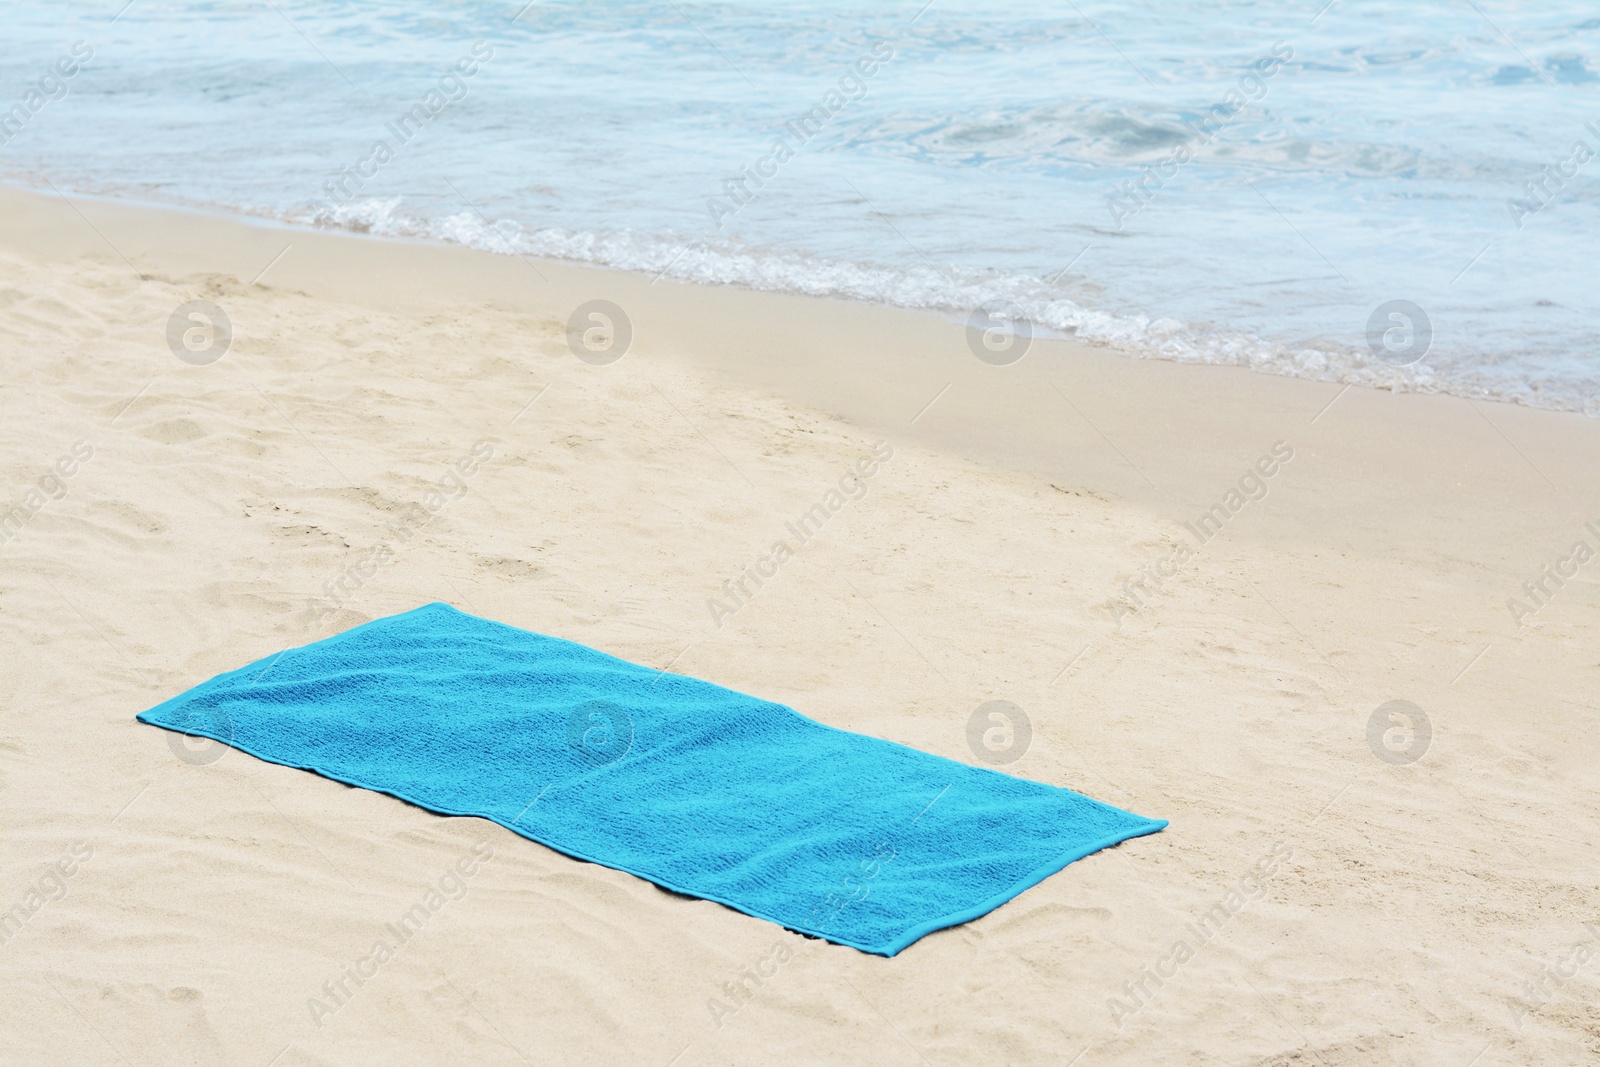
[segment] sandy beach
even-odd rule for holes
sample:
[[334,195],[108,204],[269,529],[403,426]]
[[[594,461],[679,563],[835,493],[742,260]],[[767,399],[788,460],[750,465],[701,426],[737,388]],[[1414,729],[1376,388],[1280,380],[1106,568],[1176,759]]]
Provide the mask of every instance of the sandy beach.
[[[1571,1064],[1600,1060],[1600,877],[1596,874],[1600,422],[1554,411],[1148,360],[1044,338],[1008,367],[975,359],[963,322],[928,313],[679,282],[460,248],[257,225],[175,210],[6,190],[0,193],[0,326],[4,534],[0,563],[5,725],[0,731],[1,1046],[15,1064],[1000,1064],[1456,1065]],[[981,704],[1007,700],[1026,713],[1032,739],[1002,769],[1171,822],[1166,830],[1084,858],[977,921],[933,934],[890,960],[838,946],[551,851],[480,819],[449,818],[232,751],[187,748],[133,716],[223,670],[431,601],[783,703],[823,722],[975,764],[968,723]],[[735,598],[726,589],[869,454],[879,465],[776,572]],[[444,903],[378,972],[336,999],[327,992],[395,918],[443,887]],[[632,337],[614,362],[580,360],[568,340],[574,309],[600,299],[623,309]],[[225,311],[232,339],[214,362],[181,361],[167,337],[174,311],[195,300]]]

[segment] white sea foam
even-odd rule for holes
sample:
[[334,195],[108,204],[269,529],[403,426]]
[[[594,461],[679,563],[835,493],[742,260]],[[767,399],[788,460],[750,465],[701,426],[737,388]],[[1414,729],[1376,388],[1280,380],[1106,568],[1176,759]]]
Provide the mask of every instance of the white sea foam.
[[1582,379],[1513,380],[1458,364],[1450,378],[1440,377],[1425,359],[1410,366],[1390,366],[1364,348],[1330,344],[1293,346],[1272,342],[1244,332],[1169,318],[1114,314],[1087,307],[1045,279],[991,272],[962,274],[925,267],[900,268],[859,264],[813,256],[741,248],[729,243],[659,238],[630,231],[603,234],[527,228],[507,219],[490,224],[472,210],[431,220],[404,212],[401,198],[356,200],[335,208],[323,206],[282,213],[282,221],[372,235],[441,241],[495,253],[535,256],[693,282],[846,299],[931,311],[963,319],[976,308],[1020,312],[1039,336],[1069,337],[1143,358],[1244,367],[1261,372],[1408,392],[1442,393],[1600,415],[1600,407]]

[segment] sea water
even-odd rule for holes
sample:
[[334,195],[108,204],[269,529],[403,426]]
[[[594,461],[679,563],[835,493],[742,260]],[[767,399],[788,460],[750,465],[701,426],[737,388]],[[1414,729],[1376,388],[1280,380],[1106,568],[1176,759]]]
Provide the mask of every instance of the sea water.
[[10,0],[0,14],[0,180],[45,189],[201,206],[295,224],[457,242],[704,282],[827,295],[931,310],[963,321],[979,309],[1017,330],[1077,337],[1140,357],[1236,364],[1267,372],[1511,400],[1600,416],[1600,10],[1582,1],[1099,2],[705,3],[682,0],[525,4],[524,0],[109,0],[87,4]]

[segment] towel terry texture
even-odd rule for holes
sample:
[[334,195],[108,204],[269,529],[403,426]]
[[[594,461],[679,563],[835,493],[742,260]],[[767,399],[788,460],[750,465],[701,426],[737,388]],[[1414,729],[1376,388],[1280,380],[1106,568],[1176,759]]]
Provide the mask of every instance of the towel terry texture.
[[588,647],[482,619],[433,603],[222,674],[143,713],[140,721],[231,745],[260,758],[388,794],[442,814],[481,816],[561,852],[640,876],[661,886],[867,952],[892,956],[928,933],[982,916],[1080,857],[1167,825],[1064,790],[816,723],[786,707],[693,679],[629,663]]

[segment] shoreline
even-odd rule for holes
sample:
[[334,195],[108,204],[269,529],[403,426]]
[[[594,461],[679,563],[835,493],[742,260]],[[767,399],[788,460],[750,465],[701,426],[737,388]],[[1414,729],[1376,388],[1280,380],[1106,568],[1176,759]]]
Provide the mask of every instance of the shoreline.
[[[1202,366],[1231,367],[1262,375],[1403,394],[1447,396],[1600,419],[1598,401],[1554,393],[1535,404],[1542,388],[1533,384],[1509,387],[1499,396],[1489,377],[1476,384],[1435,379],[1426,363],[1399,366],[1373,363],[1347,346],[1318,337],[1270,340],[1218,323],[1181,323],[1188,355],[1159,352],[1150,344],[1127,343],[1108,337],[1074,336],[1075,328],[1060,330],[1034,319],[1029,323],[1033,338],[1096,350],[1129,359]],[[349,226],[326,226],[310,221],[290,221],[275,215],[242,213],[224,207],[96,194],[73,194],[71,198],[111,208],[180,214],[195,219],[303,234],[353,238],[401,245],[468,250],[505,258],[516,258],[571,270],[618,274],[655,283],[667,279],[676,258],[661,271],[517,251],[507,242],[505,249],[487,249],[471,243],[428,234],[371,231]],[[886,296],[841,292],[813,293],[795,289],[769,288],[738,280],[709,281],[672,275],[671,284],[824,301],[928,316],[953,325],[965,325],[970,308],[950,304],[898,302]],[[1154,322],[1145,315],[1083,308],[1085,314],[1125,326],[1138,322],[1144,330]],[[65,198],[65,194],[13,182],[0,184],[0,192],[45,199]],[[1227,361],[1193,353],[1194,346],[1233,349],[1235,357]]]

